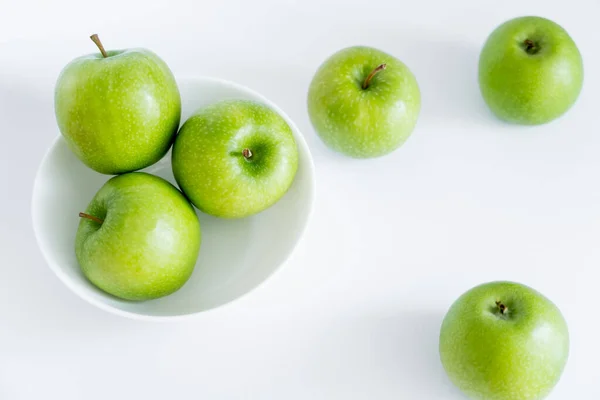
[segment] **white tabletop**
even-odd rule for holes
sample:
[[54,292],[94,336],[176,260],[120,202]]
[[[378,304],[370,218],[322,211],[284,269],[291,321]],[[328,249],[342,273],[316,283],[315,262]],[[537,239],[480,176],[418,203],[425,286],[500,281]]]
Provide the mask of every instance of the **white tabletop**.
[[[385,0],[363,1],[286,0],[282,1],[154,1],[2,0],[0,16],[0,170],[3,174],[0,207],[0,399],[148,399],[379,399],[457,400],[463,398],[445,376],[437,355],[440,322],[453,300],[475,284],[497,279],[519,281],[540,290],[561,308],[570,326],[572,351],[566,371],[550,399],[599,399],[598,281],[600,277],[600,128],[597,96],[600,89],[598,1]],[[188,321],[162,324],[128,320],[97,309],[76,297],[51,273],[36,246],[31,226],[30,201],[33,179],[44,152],[58,133],[54,119],[53,88],[60,69],[73,58],[96,50],[87,36],[98,32],[107,48],[148,47],[165,59],[177,76],[206,75],[233,80],[259,91],[284,109],[304,132],[314,155],[318,180],[316,208],[308,232],[289,263],[265,285],[233,305]],[[401,149],[384,158],[360,162],[334,154],[320,142],[309,122],[305,105],[308,85],[318,65],[339,48],[359,44],[370,45],[396,55],[414,71],[422,90],[422,112],[415,133]],[[546,126],[527,128],[501,124],[487,111],[477,88],[477,58],[485,38],[498,24],[512,17],[531,14],[547,17],[563,25],[576,41],[584,57],[586,76],[580,100],[565,117]]]

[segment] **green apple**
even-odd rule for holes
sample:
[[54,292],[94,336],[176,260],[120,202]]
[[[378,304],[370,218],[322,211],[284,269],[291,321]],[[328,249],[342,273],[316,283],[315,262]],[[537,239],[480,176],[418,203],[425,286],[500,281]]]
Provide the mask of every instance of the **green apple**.
[[563,28],[550,20],[539,17],[521,17],[507,21],[491,33],[482,50],[479,61],[479,79],[480,89],[485,101],[493,113],[501,119],[513,123],[531,125],[547,123],[564,114],[575,102],[581,90],[584,76],[582,57],[575,43]]
[[415,77],[406,65],[392,56],[374,48],[357,46],[344,49],[334,54],[320,66],[310,85],[308,96],[308,110],[311,121],[317,133],[327,145],[337,151],[355,158],[365,158],[382,156],[395,150],[405,142],[415,127],[420,110],[421,101],[419,88]]
[[181,189],[194,205],[204,212],[218,217],[231,218],[240,218],[255,214],[271,206],[283,196],[292,184],[298,167],[298,152],[291,128],[279,114],[265,105],[245,100],[226,100],[206,107],[198,111],[185,122],[175,140],[172,155],[172,165],[175,178]]
[[62,70],[55,87],[55,113],[59,128],[69,147],[84,164],[98,172],[106,174],[119,174],[144,168],[156,162],[164,156],[170,147],[179,125],[181,108],[180,94],[173,75],[166,64],[155,54],[148,50],[140,49],[105,51],[97,36],[93,34],[92,39],[97,43],[101,52],[80,57],[72,61]]
[[543,295],[525,285],[509,282],[492,282],[475,287],[461,296],[451,307],[442,323],[439,348],[442,363],[451,381],[472,399],[485,400],[540,400],[546,397],[559,380],[567,361],[569,350],[569,336],[566,323],[559,309]]
[[178,189],[163,179],[146,173],[134,172],[110,178],[97,193],[81,217],[75,243],[76,257],[85,276],[95,285],[106,292],[123,299],[132,300],[148,300],[168,295],[182,287],[192,273],[198,256],[201,239],[200,224],[192,206]]

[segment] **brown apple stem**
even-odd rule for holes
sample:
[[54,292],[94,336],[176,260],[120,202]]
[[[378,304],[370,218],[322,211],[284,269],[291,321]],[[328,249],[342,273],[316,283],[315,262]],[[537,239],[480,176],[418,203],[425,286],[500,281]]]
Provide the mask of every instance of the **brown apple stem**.
[[108,56],[97,34],[94,34],[90,36],[90,39],[96,44],[104,58],[108,57]]
[[246,160],[249,160],[253,155],[252,151],[250,149],[246,148],[244,150],[243,148],[242,154]]
[[103,224],[101,223],[105,222],[101,219],[92,215],[81,212],[79,213],[79,217],[88,219],[95,222],[99,224]]
[[375,68],[367,77],[363,83],[362,88],[363,89],[367,89],[373,77],[379,72],[385,69],[386,69],[387,65],[384,63]]
[[502,315],[506,314],[507,310],[507,307],[500,301],[496,301],[496,304]]
[[524,42],[524,43],[526,47],[526,52],[530,53],[535,50],[536,46],[534,42],[532,40],[528,39],[527,38]]

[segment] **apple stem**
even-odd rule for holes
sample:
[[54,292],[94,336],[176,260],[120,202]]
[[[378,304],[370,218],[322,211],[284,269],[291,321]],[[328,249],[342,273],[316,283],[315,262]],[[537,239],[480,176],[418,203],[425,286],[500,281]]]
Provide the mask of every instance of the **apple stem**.
[[525,51],[530,54],[531,54],[535,53],[536,49],[536,43],[529,39],[525,39],[524,43],[526,47]]
[[507,310],[507,307],[500,301],[496,301],[496,304],[499,309],[501,314],[503,315],[506,314]]
[[81,212],[79,213],[79,217],[88,219],[95,222],[99,224],[103,224],[101,223],[105,222],[101,219],[92,215]]
[[385,63],[376,67],[367,77],[363,83],[362,88],[363,89],[367,89],[373,77],[379,72],[385,69],[386,69],[387,65]]
[[90,39],[96,44],[99,49],[101,53],[104,58],[108,57],[108,56],[97,34],[94,34],[90,36]]
[[249,160],[253,155],[252,151],[250,149],[246,148],[244,150],[243,148],[242,154],[246,160]]

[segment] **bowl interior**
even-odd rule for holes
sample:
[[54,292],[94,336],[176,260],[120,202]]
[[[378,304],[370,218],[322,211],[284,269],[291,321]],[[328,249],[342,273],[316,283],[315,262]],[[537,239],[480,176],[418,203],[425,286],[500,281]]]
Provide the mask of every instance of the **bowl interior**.
[[[78,212],[83,211],[96,192],[111,177],[94,172],[85,166],[71,153],[62,137],[58,137],[41,164],[35,181],[32,202],[32,218],[39,245],[48,263],[64,283],[83,298],[102,308],[122,314],[155,317],[178,316],[205,311],[230,302],[251,291],[265,280],[286,261],[300,238],[309,219],[314,193],[314,174],[311,156],[305,141],[295,124],[277,107],[261,96],[247,89],[229,82],[207,78],[198,78],[179,81],[182,100],[182,123],[198,108],[225,99],[247,99],[262,102],[279,112],[287,121],[294,133],[299,152],[299,168],[292,187],[277,204],[257,215],[239,220],[218,219],[198,212],[202,231],[202,246],[193,276],[178,292],[160,299],[143,302],[124,301],[107,294],[93,286],[81,273],[74,252],[74,240],[79,221]],[[143,170],[166,179],[176,185],[172,172],[169,153],[162,160]]]

